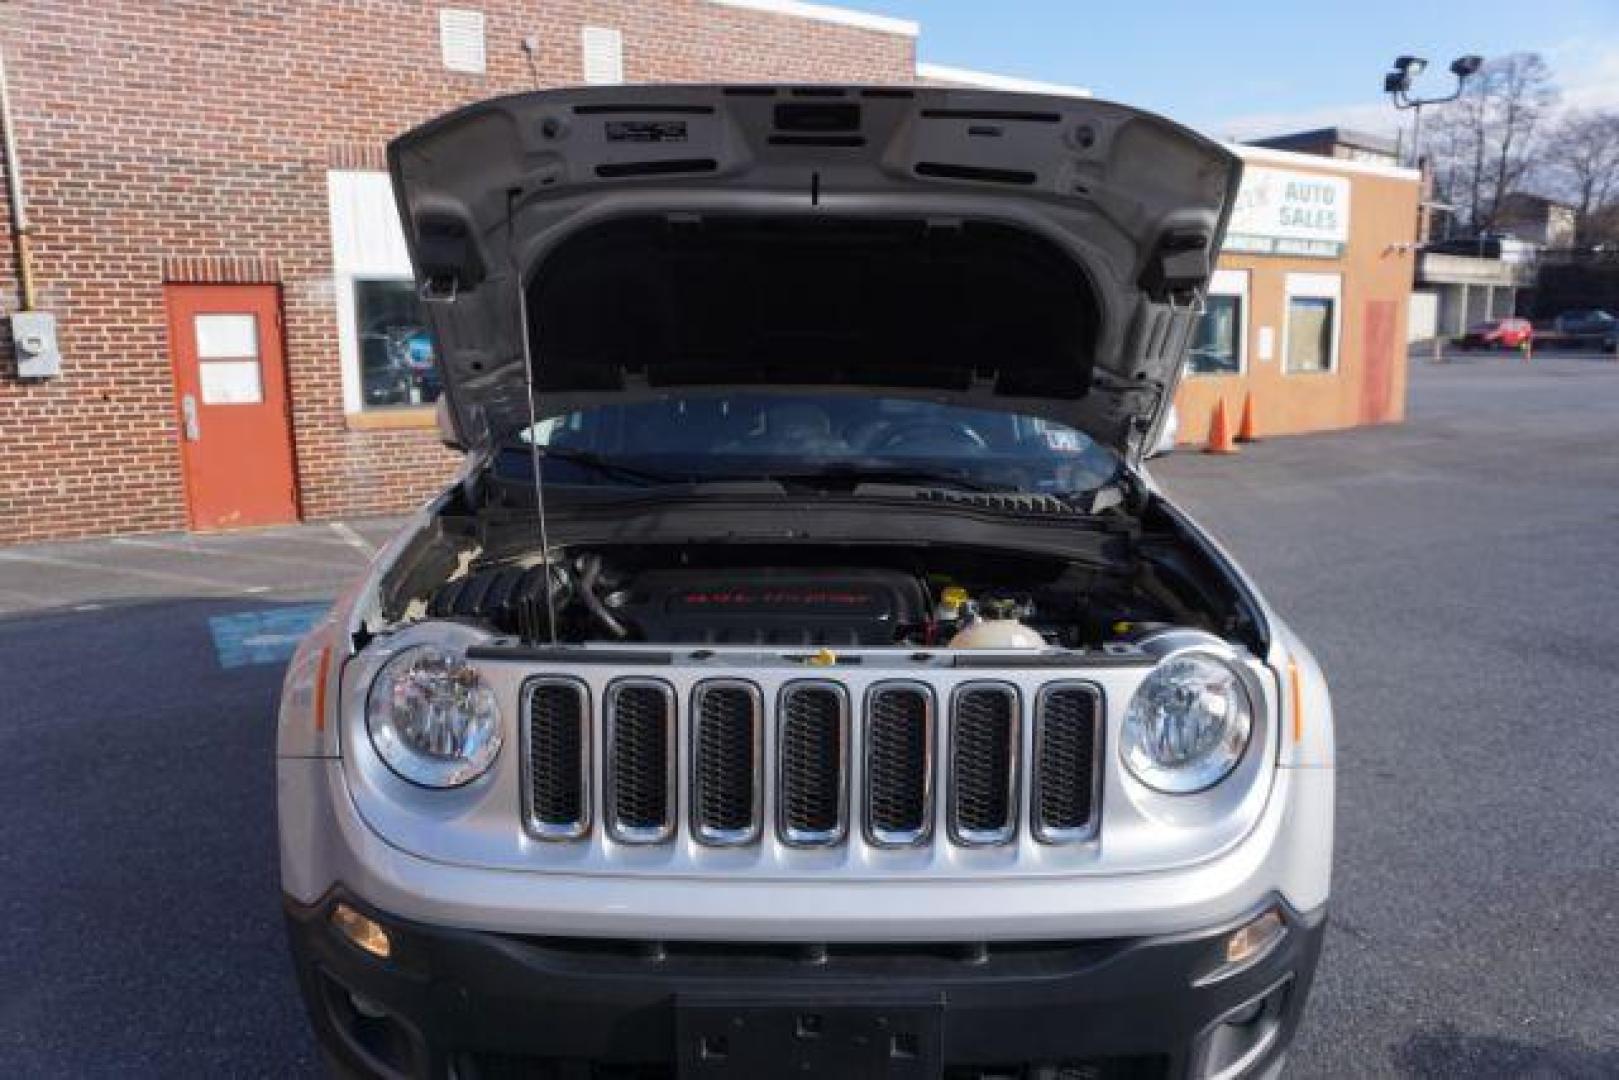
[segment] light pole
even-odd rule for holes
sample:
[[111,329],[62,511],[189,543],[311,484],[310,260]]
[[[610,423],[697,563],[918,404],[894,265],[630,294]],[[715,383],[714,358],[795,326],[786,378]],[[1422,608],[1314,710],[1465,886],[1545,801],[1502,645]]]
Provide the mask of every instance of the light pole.
[[[1423,168],[1420,147],[1422,108],[1427,105],[1438,104],[1455,100],[1462,94],[1466,81],[1482,67],[1483,60],[1479,55],[1468,54],[1453,60],[1449,69],[1456,79],[1455,88],[1447,95],[1428,98],[1411,97],[1410,91],[1415,80],[1427,67],[1427,59],[1406,55],[1399,56],[1384,78],[1383,87],[1397,109],[1413,109],[1411,163],[1419,172],[1419,194],[1418,243],[1425,243],[1428,233],[1426,218],[1429,192],[1426,172]],[[1443,360],[1444,327],[1437,324],[1437,311],[1432,358],[1437,362]]]
[[1394,63],[1393,69],[1385,75],[1383,87],[1397,109],[1414,109],[1412,141],[1412,165],[1420,168],[1421,111],[1424,106],[1452,101],[1460,96],[1467,80],[1481,68],[1483,61],[1478,55],[1465,55],[1453,61],[1448,69],[1456,78],[1456,86],[1449,95],[1427,98],[1412,98],[1409,92],[1415,80],[1427,67],[1427,59],[1410,56],[1399,56]]

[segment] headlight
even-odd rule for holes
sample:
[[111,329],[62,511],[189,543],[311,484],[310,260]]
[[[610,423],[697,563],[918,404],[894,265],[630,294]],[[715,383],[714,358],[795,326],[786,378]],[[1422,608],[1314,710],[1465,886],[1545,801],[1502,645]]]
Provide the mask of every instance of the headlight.
[[421,645],[404,649],[381,667],[367,700],[366,721],[371,741],[386,764],[402,778],[427,787],[447,788],[465,784],[486,772],[502,745],[499,716],[494,693],[459,653],[436,645]]
[[1229,664],[1208,654],[1182,653],[1163,662],[1149,675],[1131,700],[1123,721],[1122,758],[1129,771],[1141,782],[1162,793],[1187,794],[1202,791],[1219,782],[1236,767],[1250,739],[1253,709],[1238,674]]

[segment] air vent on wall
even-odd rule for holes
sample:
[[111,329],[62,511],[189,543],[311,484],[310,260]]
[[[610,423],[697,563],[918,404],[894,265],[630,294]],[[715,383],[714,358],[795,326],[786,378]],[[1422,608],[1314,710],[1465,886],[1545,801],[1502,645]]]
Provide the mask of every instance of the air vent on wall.
[[442,63],[447,70],[478,74],[486,72],[485,17],[482,11],[464,9],[444,8],[439,10],[439,22]]
[[618,29],[586,26],[581,31],[583,80],[587,84],[618,84],[623,82],[623,55],[622,34]]

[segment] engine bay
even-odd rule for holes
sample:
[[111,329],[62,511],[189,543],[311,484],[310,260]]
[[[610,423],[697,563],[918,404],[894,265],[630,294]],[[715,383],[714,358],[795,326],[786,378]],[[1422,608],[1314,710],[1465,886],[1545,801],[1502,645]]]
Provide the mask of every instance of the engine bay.
[[966,548],[908,547],[893,545],[737,546],[620,545],[574,549],[548,564],[533,558],[517,558],[491,565],[475,565],[434,590],[424,612],[431,617],[475,622],[527,641],[610,641],[709,646],[751,646],[776,648],[1089,647],[1162,625],[1204,626],[1209,622],[1164,588],[1153,588],[1137,574],[1102,570],[1057,557]]

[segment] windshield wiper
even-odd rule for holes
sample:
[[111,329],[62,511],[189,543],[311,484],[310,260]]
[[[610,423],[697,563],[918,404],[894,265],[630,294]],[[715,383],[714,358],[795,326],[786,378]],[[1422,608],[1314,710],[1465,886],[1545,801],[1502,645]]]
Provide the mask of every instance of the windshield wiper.
[[537,455],[543,460],[554,460],[579,466],[606,476],[619,477],[642,485],[663,484],[682,484],[695,482],[695,478],[689,475],[675,474],[629,464],[589,451],[547,447],[540,447]]
[[749,478],[771,480],[786,484],[801,484],[811,486],[848,487],[851,492],[866,484],[885,485],[916,485],[930,487],[941,487],[973,492],[1012,492],[1018,489],[1004,484],[989,484],[949,470],[901,466],[864,466],[853,464],[833,464],[818,469],[786,472],[773,471],[759,474],[751,474]]

